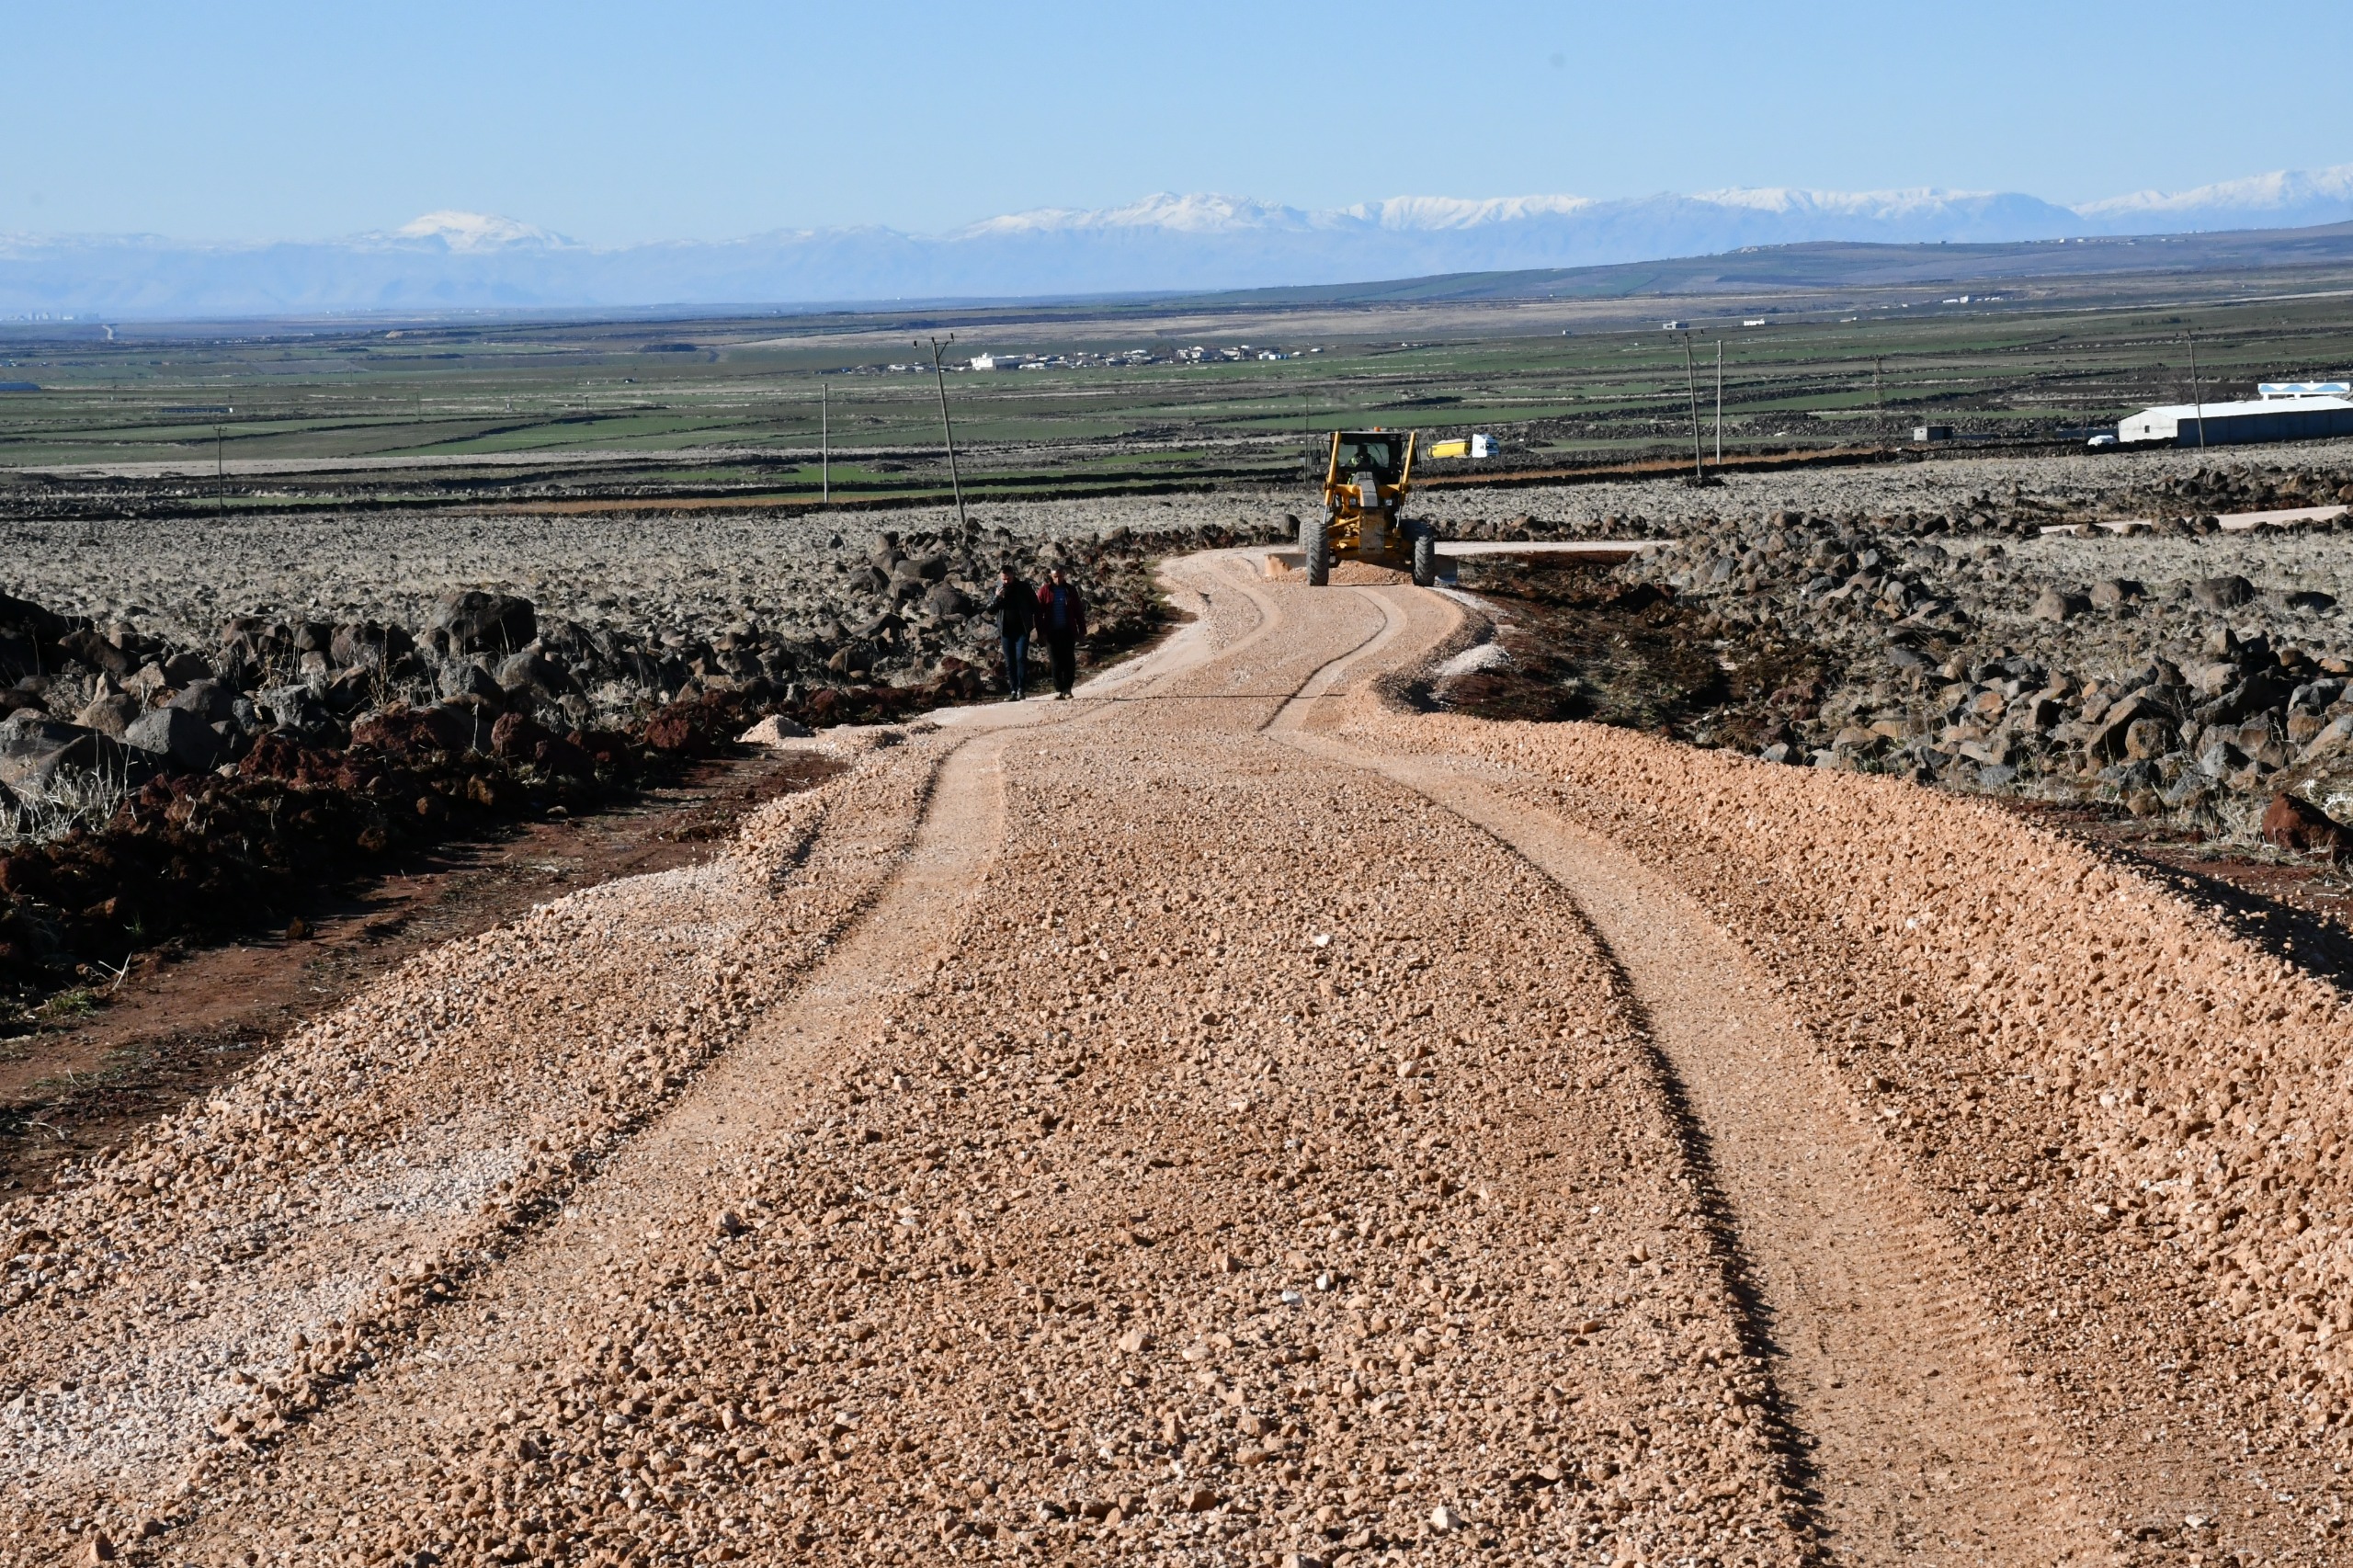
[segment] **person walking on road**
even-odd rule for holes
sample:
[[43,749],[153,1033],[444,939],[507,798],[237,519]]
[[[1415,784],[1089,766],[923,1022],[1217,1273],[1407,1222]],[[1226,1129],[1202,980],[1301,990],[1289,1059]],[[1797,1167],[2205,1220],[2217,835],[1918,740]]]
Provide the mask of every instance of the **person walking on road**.
[[1057,567],[1051,572],[1051,580],[1038,590],[1038,620],[1047,639],[1057,700],[1070,700],[1074,682],[1076,643],[1086,633],[1085,607],[1077,588],[1068,581],[1064,568]]
[[1024,699],[1029,646],[1040,601],[1028,584],[1017,574],[1010,564],[1001,566],[997,594],[990,608],[997,620],[1009,699],[1017,702]]

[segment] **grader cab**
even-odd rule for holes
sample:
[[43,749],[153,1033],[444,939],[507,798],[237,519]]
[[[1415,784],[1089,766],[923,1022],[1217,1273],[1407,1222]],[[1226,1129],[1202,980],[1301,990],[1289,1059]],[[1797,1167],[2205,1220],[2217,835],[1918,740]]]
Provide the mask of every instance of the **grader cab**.
[[1323,491],[1325,516],[1302,520],[1300,540],[1309,584],[1325,586],[1336,560],[1357,560],[1408,572],[1416,585],[1430,586],[1438,576],[1435,531],[1427,524],[1404,520],[1399,515],[1409,488],[1415,444],[1415,434],[1377,430],[1333,432]]

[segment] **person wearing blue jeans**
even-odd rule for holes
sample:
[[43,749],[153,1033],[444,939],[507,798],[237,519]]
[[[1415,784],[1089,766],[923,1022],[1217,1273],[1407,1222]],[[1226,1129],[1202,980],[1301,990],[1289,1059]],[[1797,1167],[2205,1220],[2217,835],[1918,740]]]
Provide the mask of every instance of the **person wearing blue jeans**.
[[1034,624],[1038,597],[1008,564],[1001,567],[998,592],[990,608],[997,620],[1009,699],[1017,702],[1024,699],[1029,642]]
[[1038,589],[1035,619],[1048,640],[1052,676],[1059,701],[1072,699],[1075,672],[1075,651],[1077,643],[1086,634],[1085,605],[1077,588],[1069,582],[1064,569],[1058,566],[1051,570],[1050,581]]

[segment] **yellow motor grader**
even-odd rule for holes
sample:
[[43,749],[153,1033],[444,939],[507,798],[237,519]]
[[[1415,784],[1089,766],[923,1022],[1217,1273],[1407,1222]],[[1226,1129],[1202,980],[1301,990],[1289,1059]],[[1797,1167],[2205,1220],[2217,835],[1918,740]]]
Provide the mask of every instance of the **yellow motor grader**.
[[1438,580],[1436,535],[1429,524],[1404,520],[1398,517],[1410,484],[1415,444],[1415,434],[1375,430],[1333,432],[1323,491],[1325,517],[1302,520],[1300,538],[1309,585],[1326,585],[1335,560],[1357,560],[1410,573],[1414,583],[1428,587]]

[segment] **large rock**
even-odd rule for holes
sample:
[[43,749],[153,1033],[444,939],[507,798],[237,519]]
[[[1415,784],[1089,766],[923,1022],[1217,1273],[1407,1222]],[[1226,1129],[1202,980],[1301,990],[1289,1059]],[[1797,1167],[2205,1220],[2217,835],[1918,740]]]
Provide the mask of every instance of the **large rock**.
[[76,715],[74,722],[84,727],[93,729],[119,740],[131,722],[140,716],[144,709],[137,698],[123,693],[97,697]]
[[119,742],[95,730],[40,716],[30,710],[21,710],[0,722],[0,781],[23,797],[46,792],[62,772],[79,771],[133,780],[143,778],[147,769],[137,765]]
[[2200,722],[2209,725],[2238,723],[2285,705],[2298,685],[2293,678],[2276,665],[2255,673],[2198,711]]
[[443,665],[438,679],[438,691],[445,699],[469,698],[502,710],[506,701],[506,693],[488,669],[472,661],[460,661]]
[[2275,795],[2261,822],[2262,836],[2275,846],[2296,853],[2323,853],[2338,861],[2353,854],[2353,829],[2335,821],[2317,806],[2296,796],[2284,793]]
[[263,690],[256,695],[256,705],[272,723],[280,728],[301,732],[313,732],[331,722],[331,716],[316,691],[308,683],[292,683]]
[[122,739],[125,745],[168,759],[184,767],[200,771],[217,766],[223,749],[222,738],[204,719],[186,710],[169,707],[149,710],[127,727]]
[[537,613],[529,601],[513,596],[468,589],[445,595],[435,606],[427,619],[427,634],[439,633],[446,641],[447,652],[458,654],[479,653],[510,653],[529,645],[537,637]]
[[2178,722],[2177,716],[2152,697],[2135,691],[2106,709],[2098,721],[2098,727],[2086,745],[2088,752],[2102,764],[2115,763],[2128,756],[2132,728],[2136,722],[2152,722],[2169,729]]
[[167,707],[193,713],[209,724],[231,718],[239,694],[233,688],[210,677],[192,682],[170,699]]
[[931,587],[924,597],[923,605],[926,611],[941,619],[961,618],[972,608],[967,596],[955,584],[943,582]]
[[2331,720],[2304,745],[2297,759],[2300,764],[2318,761],[2353,751],[2353,714],[2341,714]]
[[190,651],[182,651],[171,654],[161,661],[160,666],[166,684],[174,688],[215,678],[216,672],[210,663],[201,655]]
[[2251,602],[2256,595],[2254,586],[2246,577],[2234,574],[2225,574],[2193,581],[2190,586],[2192,597],[2201,608],[2217,611],[2238,608]]
[[2065,592],[2054,587],[2045,587],[2036,600],[2031,612],[2036,619],[2055,622],[2065,622],[2091,608],[2091,601],[2083,595]]
[[[69,632],[58,641],[57,647],[63,653],[93,671],[121,677],[130,674],[141,662],[136,656],[109,642],[94,631],[84,629]],[[5,669],[12,660],[4,648],[0,648],[0,669]]]

